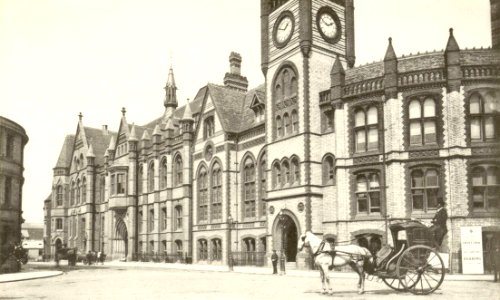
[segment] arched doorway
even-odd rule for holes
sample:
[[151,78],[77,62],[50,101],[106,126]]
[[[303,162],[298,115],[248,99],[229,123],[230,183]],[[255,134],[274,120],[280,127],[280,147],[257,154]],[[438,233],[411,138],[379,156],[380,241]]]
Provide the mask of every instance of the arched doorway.
[[116,256],[126,258],[128,254],[128,233],[126,225],[123,219],[122,218],[117,216],[116,219],[116,229],[114,241],[114,253]]
[[288,262],[295,262],[297,253],[298,232],[296,224],[290,215],[280,212],[278,218],[278,222],[275,228],[275,240],[274,238],[275,249],[284,252],[286,256]]
[[55,249],[56,251],[62,248],[62,243],[61,239],[57,238],[59,239],[56,239],[55,244]]

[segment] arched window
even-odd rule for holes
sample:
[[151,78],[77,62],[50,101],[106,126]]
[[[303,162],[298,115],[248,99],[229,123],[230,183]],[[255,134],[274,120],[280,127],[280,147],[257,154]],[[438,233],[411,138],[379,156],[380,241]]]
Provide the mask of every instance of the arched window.
[[497,140],[500,135],[500,101],[497,95],[493,92],[483,93],[484,94],[475,93],[471,96],[469,102],[470,122],[471,140],[474,142],[481,142]]
[[381,236],[377,234],[362,234],[355,237],[359,246],[366,248],[368,250],[374,255],[381,249]]
[[273,184],[275,188],[277,188],[281,186],[281,169],[279,163],[277,163],[277,162],[273,164]]
[[77,181],[76,200],[76,204],[79,204],[80,203],[81,191],[81,182],[79,178]]
[[285,113],[283,117],[284,129],[285,127],[284,131],[285,135],[288,135],[292,133],[291,123],[290,122],[290,118],[288,114],[289,113]]
[[218,220],[222,220],[222,172],[219,164],[215,163],[212,168],[212,182],[211,205],[211,221]]
[[154,164],[153,162],[149,164],[148,171],[148,175],[147,179],[148,185],[148,191],[149,193],[154,192]]
[[278,116],[276,117],[276,121],[277,131],[278,137],[282,137],[284,135],[283,131],[283,127],[282,120],[280,116]]
[[208,258],[208,249],[207,240],[203,239],[199,239],[201,240],[198,240],[198,260],[203,261],[207,260]]
[[138,181],[137,185],[138,189],[138,195],[144,194],[143,193],[143,188],[144,170],[142,164],[139,168],[138,177]]
[[175,248],[176,253],[180,259],[183,257],[183,245],[181,240],[176,240],[175,242],[176,250]]
[[243,243],[244,251],[247,252],[255,252],[256,250],[256,240],[253,238],[250,237],[248,238],[243,239]]
[[259,178],[260,176],[260,201],[261,213],[260,215],[262,216],[266,214],[266,202],[265,202],[267,190],[266,162],[263,158],[260,163],[259,172],[260,170]]
[[244,187],[244,194],[243,192],[244,200],[244,218],[254,218],[256,215],[256,195],[255,188],[256,190],[255,181],[255,165],[253,160],[249,156],[244,163],[243,177]]
[[211,240],[211,250],[212,248],[211,255],[211,260],[214,261],[221,261],[222,259],[222,244],[221,239],[216,238]]
[[410,145],[422,145],[436,143],[436,101],[432,98],[428,97],[426,98],[413,99],[409,104],[410,138]]
[[160,230],[162,230],[162,231],[167,229],[167,211],[166,207],[162,207],[161,211],[160,220]]
[[163,158],[160,164],[160,189],[165,189],[167,186],[167,159],[165,158]]
[[177,155],[175,159],[175,165],[174,163],[175,168],[174,172],[175,176],[175,185],[177,186],[182,184],[183,182],[183,164],[182,159],[180,155]]
[[374,105],[365,109],[358,109],[355,113],[354,127],[355,139],[355,151],[359,153],[360,152],[365,152],[374,150],[378,150],[378,110]]
[[205,139],[210,137],[214,135],[214,117],[212,116],[208,117],[207,117],[204,122],[204,137]]
[[142,232],[143,230],[143,214],[142,209],[139,209],[138,214],[138,232]]
[[154,230],[155,221],[154,212],[154,208],[151,208],[149,211],[149,215],[148,222],[149,220],[148,224],[149,222],[148,231],[150,232]]
[[326,185],[331,185],[335,184],[335,161],[333,157],[329,155],[324,158],[323,163],[323,184]]
[[208,221],[208,178],[206,169],[204,167],[200,169],[198,176],[198,221],[202,222],[204,221]]
[[300,171],[298,159],[297,157],[293,157],[291,161],[291,177],[292,175],[291,183],[294,184],[299,184],[300,182]]
[[83,177],[82,182],[82,203],[86,203],[87,201],[87,190],[86,179],[87,178]]
[[440,193],[439,180],[439,175],[438,170],[434,167],[422,167],[418,168],[414,168],[411,172],[411,182],[412,202],[412,206],[413,210],[418,211],[426,211],[437,208],[437,198]]
[[296,133],[299,131],[299,126],[298,115],[296,110],[292,110],[291,114],[292,126],[292,130],[295,134]]
[[291,182],[290,177],[290,167],[288,161],[284,160],[282,164],[282,181],[283,185],[287,185]]
[[56,206],[62,206],[63,204],[63,187],[62,185],[58,185],[56,188]]
[[472,179],[472,194],[473,208],[476,210],[485,210],[494,211],[500,209],[500,168],[495,165],[480,165],[474,167],[471,173]]
[[379,176],[378,172],[373,172],[369,171],[360,173],[356,176],[356,192],[355,190],[357,201],[358,213],[365,213],[369,214],[374,213],[380,213],[380,189]]
[[174,210],[175,212],[175,230],[181,230],[183,227],[183,212],[182,207],[181,205],[177,205]]
[[324,107],[326,108],[322,108],[321,122],[322,128],[322,132],[324,133],[333,132],[334,130],[334,110],[330,107]]
[[76,190],[75,182],[73,180],[71,183],[71,189],[70,204],[73,205],[75,204],[75,200]]

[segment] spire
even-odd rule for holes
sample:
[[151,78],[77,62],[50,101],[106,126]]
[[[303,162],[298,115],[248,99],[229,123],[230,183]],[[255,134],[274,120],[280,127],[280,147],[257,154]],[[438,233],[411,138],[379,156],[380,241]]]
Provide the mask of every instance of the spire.
[[144,130],[141,140],[149,140],[151,139],[149,135],[148,130]]
[[187,102],[182,119],[181,119],[182,121],[189,120],[194,121],[192,114],[192,112],[190,106],[189,99],[187,99]]
[[337,57],[335,61],[331,71],[331,75],[338,74],[345,74],[345,72],[342,64],[340,60],[338,54]]
[[135,126],[133,123],[132,126],[128,140],[129,141],[138,141],[136,134]]
[[158,125],[157,123],[154,129],[152,134],[153,136],[157,135],[161,135],[159,123]]
[[164,105],[166,108],[171,107],[176,108],[177,106],[176,90],[177,90],[175,83],[174,75],[172,67],[170,67],[168,77],[166,84],[165,88],[164,86],[165,92],[165,96]]
[[389,41],[389,45],[388,45],[384,59],[384,61],[390,60],[394,60],[396,59],[396,55],[394,50],[393,47],[392,43],[392,39],[391,37],[387,40]]
[[108,150],[110,150],[114,151],[115,147],[116,147],[115,143],[115,139],[113,135],[112,134],[108,148]]
[[166,123],[165,128],[167,130],[174,130],[174,128],[173,124],[172,119],[168,119]]
[[86,157],[96,157],[93,150],[92,144],[91,143],[87,152]]
[[454,35],[453,34],[453,28],[450,28],[449,31],[449,37],[445,51],[447,52],[452,51],[458,51],[460,50],[458,44],[455,39]]

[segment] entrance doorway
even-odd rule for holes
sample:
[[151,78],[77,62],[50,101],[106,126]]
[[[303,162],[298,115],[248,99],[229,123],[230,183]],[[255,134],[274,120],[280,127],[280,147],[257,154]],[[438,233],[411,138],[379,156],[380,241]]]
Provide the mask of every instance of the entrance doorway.
[[128,233],[126,225],[124,221],[121,217],[117,217],[116,220],[116,233],[114,241],[114,254],[117,254],[118,257],[121,257],[126,258],[128,254]]
[[275,237],[275,241],[276,249],[285,253],[288,262],[295,262],[297,253],[297,244],[298,240],[297,227],[295,223],[289,215],[282,213],[278,216],[279,220],[276,228]]

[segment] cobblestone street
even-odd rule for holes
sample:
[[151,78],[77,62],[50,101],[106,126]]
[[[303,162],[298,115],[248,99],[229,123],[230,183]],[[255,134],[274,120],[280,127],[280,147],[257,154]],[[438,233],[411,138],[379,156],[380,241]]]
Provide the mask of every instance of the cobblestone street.
[[[334,296],[321,295],[319,278],[312,277],[264,275],[206,271],[153,269],[149,268],[114,267],[77,268],[60,276],[42,279],[4,283],[0,284],[0,299],[147,299],[158,299],[162,298],[175,299],[300,299],[300,300],[337,298],[360,299],[377,299],[390,297],[394,299],[422,299],[422,297],[393,291],[382,282],[373,282],[367,281],[365,295],[358,295],[356,291],[356,280],[352,278],[333,278]],[[455,281],[445,280],[440,289],[429,297],[443,299],[497,299],[500,294],[500,284],[489,281]]]

